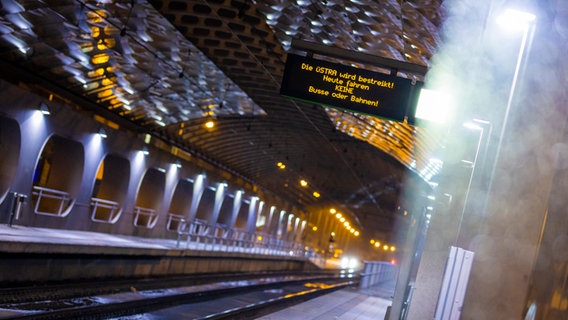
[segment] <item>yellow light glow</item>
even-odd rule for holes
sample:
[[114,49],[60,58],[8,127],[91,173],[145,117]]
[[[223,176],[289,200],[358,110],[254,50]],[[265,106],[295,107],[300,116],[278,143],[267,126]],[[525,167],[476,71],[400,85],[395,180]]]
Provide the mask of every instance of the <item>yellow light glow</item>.
[[312,230],[315,231],[319,230],[318,229],[317,226],[313,226]]
[[110,90],[104,90],[100,92],[97,94],[98,98],[102,98],[111,96],[113,95],[113,91],[109,89]]
[[381,242],[375,242],[374,246],[378,248],[378,246],[379,248],[381,244],[379,243]]
[[345,222],[346,219],[343,217],[341,217],[340,220],[340,222],[343,222],[341,223]]
[[395,246],[391,246],[390,249],[390,251],[394,252],[396,249],[396,247]]
[[342,216],[342,214],[341,213],[337,213],[336,216],[336,218],[340,219]]
[[302,179],[303,180],[299,180],[301,181],[299,182],[302,187],[306,187],[308,186],[308,182],[306,180]]
[[99,54],[98,54],[92,57],[92,60],[93,64],[103,64],[108,62],[109,61],[109,57],[107,54],[103,53]]
[[359,231],[355,231],[354,234],[355,236],[359,236],[360,235]]
[[329,212],[332,214],[335,214],[336,213],[336,209],[335,208],[331,208]]
[[285,169],[286,167],[286,165],[284,163],[280,162],[278,162],[277,165],[280,169]]
[[262,241],[263,237],[262,239],[262,236],[259,235],[257,238],[258,241]]
[[344,224],[345,227],[349,227],[350,225],[348,221],[345,221]]
[[355,229],[350,229],[350,231],[349,229],[350,233],[354,233],[355,231]]
[[314,190],[313,195],[315,198],[319,198],[321,196],[319,192],[315,191]]
[[101,80],[101,82],[103,86],[107,86],[114,85],[113,81],[111,79],[105,78]]
[[373,240],[372,238],[370,241],[370,244],[374,244],[375,242],[374,238]]
[[215,125],[215,124],[213,120],[209,120],[205,123],[205,127],[209,129],[213,128]]
[[383,248],[385,251],[389,250],[389,246],[388,245],[384,245]]

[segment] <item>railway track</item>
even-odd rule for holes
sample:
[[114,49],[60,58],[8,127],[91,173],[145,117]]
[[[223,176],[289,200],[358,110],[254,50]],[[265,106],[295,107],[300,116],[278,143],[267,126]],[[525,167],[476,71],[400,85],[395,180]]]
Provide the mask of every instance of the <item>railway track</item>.
[[[181,318],[186,319],[251,319],[252,315],[257,315],[282,308],[357,283],[358,278],[347,278],[334,273],[288,274],[262,273],[260,274],[230,274],[162,279],[113,281],[108,283],[95,283],[51,286],[42,288],[14,288],[22,293],[20,301],[12,301],[17,294],[14,290],[10,296],[4,290],[0,293],[0,319],[141,319],[140,314],[160,314],[161,319]],[[35,295],[29,291],[35,291]]]

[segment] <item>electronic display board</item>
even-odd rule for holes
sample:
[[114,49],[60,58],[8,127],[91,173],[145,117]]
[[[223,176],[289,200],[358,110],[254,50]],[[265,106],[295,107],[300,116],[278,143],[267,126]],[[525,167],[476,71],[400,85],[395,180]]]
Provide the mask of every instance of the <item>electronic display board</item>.
[[292,54],[288,54],[280,91],[281,95],[305,101],[349,110],[360,113],[381,117],[398,121],[403,121],[407,113],[407,108],[413,92],[413,85],[412,80],[395,76],[315,59]]

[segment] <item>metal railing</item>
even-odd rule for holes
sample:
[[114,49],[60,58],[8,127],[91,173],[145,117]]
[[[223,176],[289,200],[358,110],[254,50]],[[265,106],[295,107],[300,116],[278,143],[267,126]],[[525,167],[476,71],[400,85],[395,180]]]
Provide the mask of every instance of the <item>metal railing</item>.
[[241,229],[233,229],[221,224],[209,225],[205,220],[196,219],[192,221],[186,221],[183,228],[178,229],[178,236],[176,244],[177,248],[210,250],[212,251],[243,252],[263,254],[294,256],[302,257],[312,260],[319,265],[324,259],[312,250],[306,250],[302,244],[298,243],[284,241],[275,237],[265,234],[248,232]]
[[92,208],[91,215],[91,220],[97,222],[107,223],[112,224],[116,223],[121,216],[122,210],[119,203],[114,201],[97,198],[93,197],[90,204]]
[[179,232],[181,228],[183,230],[185,227],[186,221],[182,215],[180,215],[172,213],[168,213],[168,218],[166,226],[166,230],[175,232]]
[[39,215],[43,215],[61,217],[66,217],[70,212],[76,200],[71,198],[68,192],[53,189],[34,185],[32,193],[35,199],[34,212]]
[[386,281],[395,280],[397,276],[398,272],[398,267],[395,265],[388,262],[378,261],[365,261],[363,272],[361,273],[360,288],[361,289],[367,288],[381,283]]
[[135,206],[134,211],[135,216],[134,221],[134,225],[138,227],[152,228],[156,225],[158,218],[157,213],[155,209],[146,208]]

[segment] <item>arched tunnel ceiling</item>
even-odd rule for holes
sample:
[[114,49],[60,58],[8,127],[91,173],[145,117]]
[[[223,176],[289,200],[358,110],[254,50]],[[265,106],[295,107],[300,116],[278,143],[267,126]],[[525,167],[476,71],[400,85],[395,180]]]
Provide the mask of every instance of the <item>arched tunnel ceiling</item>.
[[[279,88],[291,39],[298,39],[427,66],[438,42],[437,34],[441,19],[441,0],[386,1],[358,0],[267,0],[118,0],[2,0],[0,23],[0,54],[3,70],[16,70],[35,75],[65,94],[83,99],[96,106],[102,113],[115,115],[141,129],[222,165],[254,185],[278,195],[300,207],[336,206],[354,215],[363,231],[388,233],[392,228],[405,178],[409,171],[426,180],[439,169],[425,155],[438,144],[435,137],[412,125],[348,112],[292,100],[279,95]],[[218,122],[214,129],[205,129],[203,123],[212,117]],[[310,182],[309,188],[298,187],[300,177]],[[285,170],[278,169],[278,161],[287,165]],[[312,191],[320,192],[321,198],[314,197]],[[415,75],[400,75],[420,80]]]

